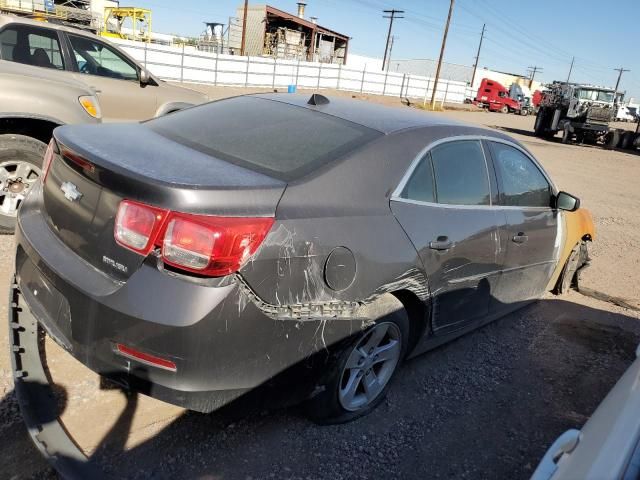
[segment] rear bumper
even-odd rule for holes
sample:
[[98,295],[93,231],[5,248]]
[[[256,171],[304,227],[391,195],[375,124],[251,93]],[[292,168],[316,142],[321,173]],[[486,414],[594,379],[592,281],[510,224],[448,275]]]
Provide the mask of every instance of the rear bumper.
[[[268,315],[236,278],[231,277],[210,283],[197,283],[163,271],[149,259],[124,283],[114,281],[83,261],[54,235],[47,224],[34,191],[22,205],[16,231],[16,281],[25,303],[37,321],[59,345],[90,369],[144,394],[196,411],[209,412],[261,387],[275,386],[270,391],[282,393],[282,381],[296,386],[288,389],[287,400],[294,401],[304,398],[316,387],[331,346],[345,339],[362,327],[362,322],[354,319],[281,319]],[[176,372],[147,365],[118,354],[114,348],[117,343],[175,362]],[[292,375],[297,375],[295,382],[288,382]]]

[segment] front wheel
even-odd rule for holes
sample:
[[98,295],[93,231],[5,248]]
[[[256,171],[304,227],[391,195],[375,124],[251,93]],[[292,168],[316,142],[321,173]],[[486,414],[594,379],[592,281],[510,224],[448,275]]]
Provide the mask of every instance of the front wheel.
[[620,142],[620,131],[616,129],[608,131],[605,137],[605,148],[611,150],[616,148]]
[[358,335],[337,355],[330,368],[324,390],[309,401],[308,412],[311,418],[322,424],[344,423],[365,415],[373,409],[383,400],[390,381],[405,355],[408,343],[409,327],[409,319],[401,302],[391,294],[385,294],[379,299],[363,308],[365,316],[376,319],[373,325]]
[[504,114],[508,114],[509,112],[509,108],[505,105],[501,107],[500,112]]
[[47,146],[46,144],[36,139],[27,136],[14,134],[0,135],[0,233],[14,233],[17,212],[20,205],[41,174],[41,170],[43,159]]

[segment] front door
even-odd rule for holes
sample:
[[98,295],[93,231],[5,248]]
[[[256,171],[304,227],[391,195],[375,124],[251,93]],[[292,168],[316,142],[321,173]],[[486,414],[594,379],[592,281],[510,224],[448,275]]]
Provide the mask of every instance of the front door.
[[500,142],[487,141],[499,183],[500,196],[499,203],[506,216],[507,225],[505,231],[506,242],[507,246],[503,272],[496,293],[497,304],[496,309],[511,310],[525,302],[539,297],[545,292],[547,285],[556,265],[561,242],[559,212],[551,208],[552,191],[550,183],[535,162],[522,150],[512,145]]
[[76,71],[70,72],[74,77],[96,89],[105,122],[141,120],[152,118],[157,108],[157,94],[155,85],[141,85],[139,75],[139,67],[134,64],[112,47],[103,42],[83,36],[67,33],[72,58],[70,62]]
[[500,232],[505,222],[504,212],[492,207],[492,184],[483,148],[479,140],[455,140],[435,146],[421,159],[404,185],[400,186],[391,202],[392,211],[404,229],[418,251],[428,277],[433,306],[432,322],[435,333],[444,333],[461,328],[488,315],[491,296],[496,287],[502,265],[504,252]]

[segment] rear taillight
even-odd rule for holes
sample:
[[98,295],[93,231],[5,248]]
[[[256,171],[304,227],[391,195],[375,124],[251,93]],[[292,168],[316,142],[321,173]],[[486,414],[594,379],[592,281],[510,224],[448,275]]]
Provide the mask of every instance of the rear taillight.
[[257,250],[273,225],[273,218],[224,217],[188,214],[168,211],[136,202],[126,200],[121,203],[116,217],[115,230],[116,241],[121,245],[143,255],[147,255],[154,247],[161,247],[162,260],[171,267],[211,277],[224,276],[239,270],[242,266]]
[[55,152],[54,153],[55,147],[55,140],[52,138],[49,143],[47,148],[43,159],[42,172],[42,182],[44,183],[48,174]]
[[148,255],[153,248],[155,240],[163,225],[168,212],[165,210],[143,204],[136,202],[126,200],[121,202],[116,217],[114,230],[114,234],[116,242],[125,247],[143,255]]

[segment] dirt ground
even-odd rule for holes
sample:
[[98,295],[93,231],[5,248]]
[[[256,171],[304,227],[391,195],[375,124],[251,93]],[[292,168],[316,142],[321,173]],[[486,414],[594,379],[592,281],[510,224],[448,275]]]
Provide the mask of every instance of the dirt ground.
[[[299,408],[266,411],[258,404],[252,412],[225,411],[209,415],[192,413],[143,396],[127,395],[116,389],[106,389],[94,375],[51,343],[47,343],[47,361],[64,403],[63,422],[74,438],[107,472],[122,478],[256,479],[263,478],[319,479],[384,478],[528,478],[549,444],[567,428],[580,428],[632,360],[640,337],[640,312],[572,292],[564,297],[547,296],[536,303],[407,363],[396,376],[387,400],[369,416],[347,425],[319,427],[307,420]],[[546,167],[560,188],[578,195],[593,214],[599,234],[591,249],[593,264],[582,276],[583,284],[590,289],[640,308],[640,251],[636,235],[640,226],[640,191],[636,186],[640,171],[640,157],[633,154],[541,140],[531,136],[533,118],[478,112],[449,112],[436,114],[500,129],[522,141]],[[56,478],[27,438],[13,394],[5,327],[0,336],[0,478]],[[13,238],[0,236],[0,291],[6,292],[12,269]],[[244,93],[244,89],[218,89],[209,92],[212,98]],[[0,302],[0,317],[7,318],[7,304]],[[400,105],[397,99],[370,99]]]

